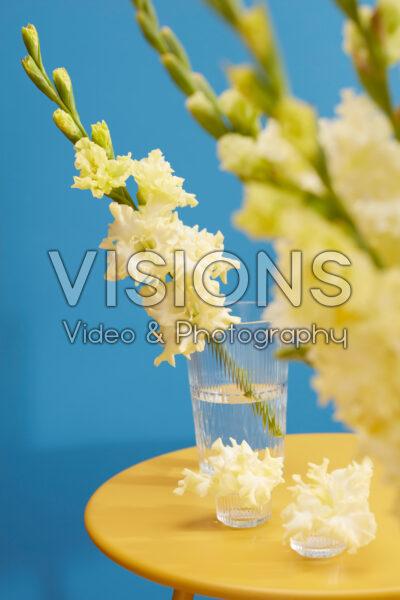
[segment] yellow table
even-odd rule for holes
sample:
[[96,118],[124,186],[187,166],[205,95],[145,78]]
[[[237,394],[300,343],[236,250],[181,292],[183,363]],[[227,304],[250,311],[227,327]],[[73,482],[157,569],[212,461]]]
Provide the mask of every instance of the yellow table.
[[[394,499],[393,492],[382,484],[378,467],[372,485],[371,506],[376,515],[378,526],[377,539],[354,555],[344,554],[336,558],[315,560],[302,558],[282,543],[281,509],[290,501],[285,485],[278,486],[273,496],[273,513],[270,521],[257,528],[237,530],[226,527],[216,520],[214,501],[210,499],[201,500],[190,493],[180,498],[172,494],[183,467],[197,469],[197,454],[193,447],[158,457],[129,468],[108,481],[97,490],[88,503],[85,515],[86,528],[95,545],[115,562],[141,576],[175,589],[173,599],[190,600],[197,594],[230,600],[305,599],[400,599],[400,525],[389,512]],[[331,457],[331,468],[344,466],[357,456],[355,436],[348,434],[289,435],[286,444],[285,477],[289,483],[293,472],[305,473],[307,461],[319,462],[324,456]]]

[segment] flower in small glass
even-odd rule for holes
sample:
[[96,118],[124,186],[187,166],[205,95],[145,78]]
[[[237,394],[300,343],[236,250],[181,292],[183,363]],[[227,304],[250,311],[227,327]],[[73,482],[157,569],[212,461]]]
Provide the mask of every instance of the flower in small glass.
[[292,494],[294,501],[283,510],[281,515],[284,525],[284,540],[290,538],[300,542],[306,541],[309,536],[317,536],[334,540],[342,543],[346,546],[349,553],[355,553],[360,547],[368,544],[375,538],[376,528],[375,518],[369,507],[368,501],[373,470],[372,460],[365,458],[360,465],[354,461],[345,468],[335,470],[328,473],[329,460],[325,458],[321,465],[309,464],[307,476],[311,483],[304,482],[299,474],[293,475],[295,485],[289,488]]
[[178,495],[182,495],[187,491],[191,491],[202,497],[209,495],[216,497],[238,494],[244,503],[251,507],[267,504],[271,499],[272,490],[279,484],[283,482],[283,457],[272,457],[268,447],[262,452],[264,457],[260,458],[260,452],[252,450],[245,440],[240,444],[231,438],[231,445],[224,445],[221,439],[216,440],[212,446],[214,455],[209,458],[209,463],[213,470],[212,475],[193,472],[189,469],[183,469],[184,478],[178,482],[178,486],[173,492]]

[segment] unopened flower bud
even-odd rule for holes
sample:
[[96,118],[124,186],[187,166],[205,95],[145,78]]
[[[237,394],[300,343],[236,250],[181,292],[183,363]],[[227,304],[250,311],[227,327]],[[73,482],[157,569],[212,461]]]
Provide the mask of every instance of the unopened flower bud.
[[179,60],[174,54],[168,53],[161,57],[162,62],[165,67],[173,80],[183,93],[190,96],[196,92],[195,86],[191,78],[191,74]]
[[218,138],[227,133],[228,133],[228,129],[216,108],[213,104],[202,91],[197,91],[189,97],[186,103],[186,107],[193,116],[206,131],[216,138]]
[[75,144],[82,136],[82,133],[70,115],[61,109],[57,109],[53,114],[53,119],[55,124],[70,141]]
[[136,15],[136,19],[141,29],[143,34],[146,39],[158,52],[162,54],[167,52],[168,48],[164,40],[160,34],[158,30],[157,26],[151,18],[144,11],[140,10]]
[[251,67],[247,65],[240,65],[229,68],[228,73],[229,78],[233,86],[249,101],[256,107],[267,114],[270,114],[275,104],[276,99],[273,95],[260,81]]
[[218,13],[232,25],[236,26],[239,21],[241,15],[240,12],[240,4],[238,0],[206,0],[207,3]]
[[33,59],[36,64],[40,67],[42,64],[40,50],[39,39],[37,31],[34,25],[28,23],[28,26],[22,28],[22,35],[25,46],[29,54]]
[[244,135],[256,135],[260,128],[259,120],[258,118],[259,112],[237,89],[227,89],[220,97],[218,101],[219,107],[222,112],[230,121],[235,131]]
[[387,62],[390,66],[400,60],[400,3],[396,0],[379,0],[378,2],[376,14],[381,25],[382,41],[384,51]]
[[218,97],[209,83],[202,73],[193,72],[191,75],[193,81],[199,91],[203,92],[206,97],[213,103],[215,107],[219,110],[218,105]]
[[41,70],[36,64],[34,60],[31,56],[27,56],[21,61],[24,69],[28,76],[37,87],[41,91],[48,97],[53,101],[57,103],[58,99],[57,95],[55,91],[48,82],[45,78]]
[[107,125],[104,120],[92,125],[92,141],[102,147],[106,152],[109,159],[114,159],[114,153],[110,133]]
[[191,65],[189,59],[185,50],[180,42],[174,33],[170,28],[165,26],[161,30],[161,35],[164,41],[170,52],[174,54],[185,66],[191,72]]
[[318,150],[317,129],[317,119],[315,110],[308,104],[295,98],[287,97],[277,105],[276,113],[276,117],[281,126],[282,136],[294,146],[303,155],[312,162],[316,158]]
[[240,30],[247,43],[255,55],[261,62],[266,63],[273,50],[273,35],[272,30],[268,16],[264,5],[257,5],[250,9],[242,12],[239,25]]
[[236,133],[232,133],[223,136],[218,142],[218,155],[220,159],[222,168],[237,175],[243,181],[269,181],[271,170],[271,164],[263,157],[259,153],[256,141],[250,137],[241,135]]
[[133,0],[133,3],[137,9],[147,15],[147,16],[153,24],[156,29],[158,29],[158,21],[156,13],[151,1],[152,0]]
[[55,86],[59,94],[61,99],[67,107],[71,110],[75,110],[75,103],[73,93],[71,80],[65,68],[58,68],[53,71],[53,78]]
[[274,38],[273,28],[265,5],[260,4],[248,10],[242,11],[238,25],[239,30],[252,52],[264,67],[265,70],[268,74],[270,85],[277,97],[281,97],[285,95],[286,89],[286,80],[279,55]]

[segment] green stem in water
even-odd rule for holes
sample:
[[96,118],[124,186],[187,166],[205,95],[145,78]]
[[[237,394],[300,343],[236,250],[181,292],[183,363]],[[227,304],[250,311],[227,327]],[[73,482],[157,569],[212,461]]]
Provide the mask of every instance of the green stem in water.
[[255,416],[262,418],[264,429],[268,429],[269,434],[273,437],[281,437],[282,433],[274,411],[271,407],[269,402],[262,399],[262,397],[254,388],[251,381],[251,372],[244,368],[237,365],[235,360],[228,351],[226,347],[220,343],[210,340],[209,344],[212,353],[218,361],[220,365],[224,367],[225,376],[228,376],[244,395],[245,397],[253,400],[251,407]]

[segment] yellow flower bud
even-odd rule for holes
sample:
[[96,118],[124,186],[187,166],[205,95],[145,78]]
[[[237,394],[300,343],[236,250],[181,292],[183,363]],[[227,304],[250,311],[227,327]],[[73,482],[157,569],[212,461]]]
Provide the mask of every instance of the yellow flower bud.
[[41,91],[48,97],[53,101],[57,103],[58,99],[57,95],[55,91],[48,82],[45,78],[42,72],[35,62],[31,56],[27,56],[21,61],[24,69],[28,76],[37,87]]
[[267,114],[270,114],[273,109],[276,100],[267,88],[260,81],[251,67],[247,65],[238,65],[228,69],[228,76],[233,86],[256,107]]
[[202,73],[193,72],[191,75],[192,80],[198,90],[202,91],[209,100],[217,107],[218,105],[218,99],[216,94],[211,86],[207,80]]
[[392,65],[400,60],[400,5],[398,0],[379,0],[378,5],[378,13],[377,13],[381,23],[383,36],[383,46],[386,58],[389,65]]
[[202,91],[198,91],[191,95],[186,102],[186,106],[189,111],[205,130],[216,138],[220,137],[228,132],[228,130],[221,116],[213,104]]
[[267,72],[270,85],[277,97],[283,96],[286,90],[286,84],[285,77],[279,55],[277,51],[274,35],[270,20],[266,7],[260,4],[248,10],[242,12],[238,24],[238,28],[250,49],[264,67],[265,71]]
[[241,6],[239,0],[205,0],[212,8],[224,18],[227,22],[236,27],[236,26],[240,19],[241,13]]
[[258,151],[257,142],[250,137],[236,133],[230,133],[222,137],[218,142],[218,155],[223,169],[236,174],[242,181],[268,181],[271,174],[271,165]]
[[161,30],[161,36],[169,50],[171,52],[182,62],[189,71],[191,71],[191,66],[190,61],[185,50],[180,42],[172,30],[168,27],[164,26]]
[[107,125],[104,120],[92,125],[92,141],[102,147],[106,152],[108,159],[114,159],[114,153],[110,133]]
[[315,111],[311,106],[306,103],[294,98],[287,97],[278,104],[275,115],[281,126],[282,136],[294,146],[304,156],[312,162],[316,157],[318,150],[317,125],[317,119]]
[[264,63],[268,61],[274,46],[272,30],[265,6],[259,5],[242,12],[239,24],[239,28],[248,45],[259,60]]
[[59,94],[61,99],[67,107],[71,110],[75,110],[75,103],[73,93],[71,80],[65,68],[58,68],[53,71],[53,78],[55,86]]
[[219,107],[223,114],[227,116],[233,126],[234,130],[245,135],[256,135],[260,129],[259,117],[259,111],[251,104],[247,100],[238,90],[232,89],[227,89],[220,97],[218,102]]
[[185,94],[191,96],[196,90],[196,89],[191,77],[191,73],[187,69],[174,54],[170,53],[162,55],[161,60],[164,66],[167,70],[172,79],[181,90]]
[[70,141],[75,144],[82,137],[82,133],[70,115],[61,109],[57,109],[53,114],[53,119],[55,124]]
[[39,39],[37,31],[34,25],[28,23],[28,26],[22,28],[22,35],[25,46],[29,54],[40,68],[42,64],[40,50]]
[[148,15],[145,11],[140,10],[136,15],[136,19],[146,40],[161,54],[167,51],[167,46],[164,40],[158,31],[157,26]]

